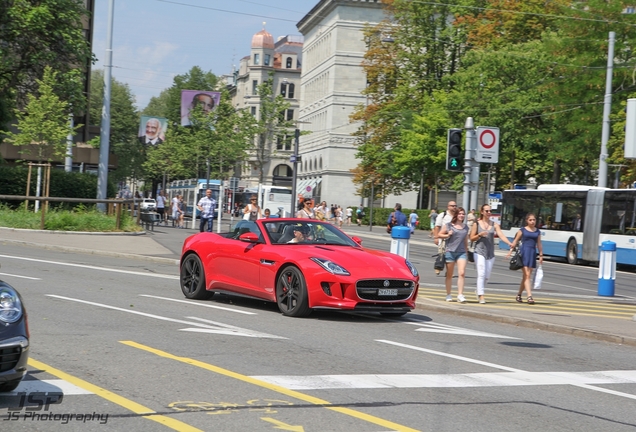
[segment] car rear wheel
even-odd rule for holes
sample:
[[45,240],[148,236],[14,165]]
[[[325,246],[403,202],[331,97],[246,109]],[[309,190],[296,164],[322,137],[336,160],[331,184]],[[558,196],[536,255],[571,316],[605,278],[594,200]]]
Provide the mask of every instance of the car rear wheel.
[[215,293],[207,290],[206,291],[205,274],[200,258],[195,254],[189,254],[182,262],[180,273],[180,283],[182,291],[186,298],[201,300],[211,298]]
[[578,254],[578,250],[576,240],[572,238],[573,239],[570,239],[567,245],[566,255],[567,261],[570,264],[577,264],[578,260],[577,256]]
[[303,275],[299,269],[293,266],[289,266],[283,270],[278,278],[276,286],[276,297],[278,306],[282,314],[286,316],[297,317],[306,317],[312,312],[308,305],[308,297],[306,283]]

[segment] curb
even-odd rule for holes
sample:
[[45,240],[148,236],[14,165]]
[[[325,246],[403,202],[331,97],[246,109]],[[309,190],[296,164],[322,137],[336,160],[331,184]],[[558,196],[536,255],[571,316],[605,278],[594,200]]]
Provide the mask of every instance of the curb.
[[2,230],[6,231],[25,232],[29,232],[43,234],[55,234],[78,235],[76,234],[85,235],[95,235],[116,236],[129,235],[131,236],[146,235],[147,232],[145,230],[134,232],[88,232],[72,231],[40,230],[28,229],[16,228],[0,227],[0,231]]
[[498,315],[486,312],[481,312],[456,308],[450,308],[440,305],[438,301],[424,298],[416,300],[416,309],[421,310],[432,310],[447,314],[475,318],[522,327],[562,334],[577,336],[595,340],[631,346],[636,346],[636,338],[622,336],[605,333],[587,329],[548,323],[522,318],[511,317],[504,315]]
[[35,243],[23,241],[0,239],[0,243],[5,244],[10,244],[49,250],[56,250],[75,253],[79,253],[112,257],[133,259],[167,264],[179,266],[180,260],[171,258],[159,257],[141,255],[126,253],[102,251],[89,249],[52,245]]

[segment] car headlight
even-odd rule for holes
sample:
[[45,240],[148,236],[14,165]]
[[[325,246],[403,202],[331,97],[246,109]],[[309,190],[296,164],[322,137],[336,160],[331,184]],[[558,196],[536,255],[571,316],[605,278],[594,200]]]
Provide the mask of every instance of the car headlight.
[[19,320],[23,313],[23,308],[19,297],[16,291],[11,287],[7,285],[0,285],[0,322],[9,323],[13,323]]
[[339,265],[329,260],[320,258],[315,258],[313,257],[310,259],[318,264],[327,271],[335,275],[340,275],[349,276],[350,274],[346,269]]
[[405,260],[407,266],[414,277],[420,276],[417,270],[412,264],[409,260]]

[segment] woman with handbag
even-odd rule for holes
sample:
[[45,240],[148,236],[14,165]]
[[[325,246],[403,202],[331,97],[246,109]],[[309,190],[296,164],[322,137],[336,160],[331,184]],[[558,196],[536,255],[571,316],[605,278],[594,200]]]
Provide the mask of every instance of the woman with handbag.
[[494,234],[497,233],[499,239],[512,247],[512,243],[505,236],[502,231],[500,225],[490,220],[491,212],[491,207],[488,203],[481,206],[479,217],[472,227],[470,234],[470,241],[474,243],[474,255],[477,272],[477,289],[476,293],[480,304],[486,304],[484,296],[485,290],[485,286],[490,277],[495,259],[495,253]]
[[531,274],[536,265],[536,253],[538,248],[539,256],[539,263],[543,264],[543,255],[540,230],[536,226],[536,216],[532,213],[526,214],[526,225],[517,232],[511,246],[511,248],[507,255],[508,258],[519,242],[521,242],[521,246],[520,251],[523,264],[523,274],[518,293],[516,297],[516,301],[521,303],[523,301],[521,296],[524,290],[527,292],[527,304],[535,304],[532,294]]
[[467,264],[468,236],[468,228],[464,221],[466,214],[465,210],[460,206],[455,213],[450,223],[443,225],[438,235],[439,239],[446,239],[445,243],[446,279],[445,277],[446,301],[452,301],[451,289],[452,285],[452,279],[455,266],[457,266],[458,273],[457,292],[457,301],[463,304],[466,300],[463,294],[465,280],[465,271]]

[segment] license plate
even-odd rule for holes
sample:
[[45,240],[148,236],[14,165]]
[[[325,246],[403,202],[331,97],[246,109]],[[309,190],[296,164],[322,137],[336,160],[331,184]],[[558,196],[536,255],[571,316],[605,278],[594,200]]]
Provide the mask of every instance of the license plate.
[[395,296],[398,294],[398,290],[396,289],[379,289],[378,291],[378,295],[381,296]]

